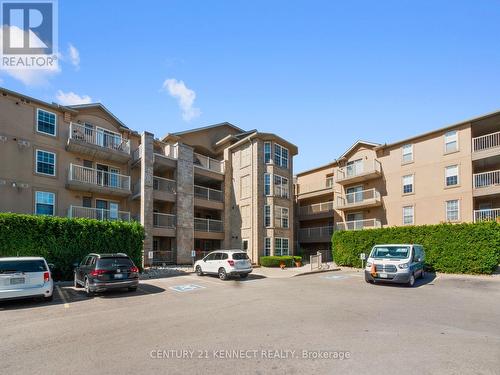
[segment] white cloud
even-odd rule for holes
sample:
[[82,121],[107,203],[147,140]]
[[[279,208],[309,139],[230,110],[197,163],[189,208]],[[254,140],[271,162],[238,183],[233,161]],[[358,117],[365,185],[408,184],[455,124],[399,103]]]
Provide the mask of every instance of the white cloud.
[[70,43],[68,49],[68,53],[70,60],[71,64],[75,67],[76,70],[79,70],[80,66],[80,55],[78,49],[75,47]]
[[182,112],[182,117],[185,121],[189,121],[194,118],[200,116],[201,112],[199,108],[193,107],[196,96],[196,92],[186,87],[185,83],[183,81],[179,81],[174,78],[170,78],[165,80],[163,84],[162,88],[168,92],[170,96],[177,99],[180,108]]
[[58,103],[65,105],[87,104],[92,102],[92,98],[90,96],[86,95],[81,96],[71,91],[66,93],[61,90],[58,90],[56,96]]

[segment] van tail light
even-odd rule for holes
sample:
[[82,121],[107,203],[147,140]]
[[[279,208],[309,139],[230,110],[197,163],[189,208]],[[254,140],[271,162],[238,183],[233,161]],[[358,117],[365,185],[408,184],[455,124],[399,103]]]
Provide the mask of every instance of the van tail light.
[[138,267],[134,266],[130,268],[130,272],[133,273],[138,273],[139,271]]
[[100,269],[96,269],[90,272],[91,276],[97,276],[101,275],[105,273],[105,270]]
[[50,281],[50,273],[48,272],[44,272],[44,282],[46,282]]
[[234,266],[234,260],[228,260],[228,262],[230,266]]

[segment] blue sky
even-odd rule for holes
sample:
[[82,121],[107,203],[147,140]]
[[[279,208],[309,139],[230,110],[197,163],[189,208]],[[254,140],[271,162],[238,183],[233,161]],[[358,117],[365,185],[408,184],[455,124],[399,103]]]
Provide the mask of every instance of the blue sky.
[[101,101],[127,125],[137,131],[148,130],[158,135],[229,120],[242,128],[276,133],[296,144],[300,149],[295,164],[296,172],[332,161],[358,139],[379,142],[391,142],[500,108],[500,2],[496,1],[229,1],[91,1],[59,0],[59,48],[62,54],[61,71],[39,79],[16,77],[0,72],[1,86],[49,101]]

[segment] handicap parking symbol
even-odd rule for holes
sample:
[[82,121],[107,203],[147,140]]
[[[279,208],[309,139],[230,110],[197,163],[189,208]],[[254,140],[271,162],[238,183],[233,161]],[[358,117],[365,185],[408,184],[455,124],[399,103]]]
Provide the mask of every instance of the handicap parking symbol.
[[338,275],[328,275],[326,276],[321,276],[321,278],[332,280],[337,280],[346,279],[347,277],[348,276]]
[[195,284],[184,284],[182,285],[172,286],[168,288],[170,289],[179,292],[185,292],[192,291],[198,289],[202,289],[206,287]]

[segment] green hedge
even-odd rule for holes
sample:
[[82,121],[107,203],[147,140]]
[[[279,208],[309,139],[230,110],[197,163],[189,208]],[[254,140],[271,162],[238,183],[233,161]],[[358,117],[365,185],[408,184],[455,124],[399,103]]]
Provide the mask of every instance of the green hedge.
[[302,257],[300,256],[263,256],[261,257],[260,258],[260,265],[264,267],[279,267],[281,262],[284,262],[287,267],[291,267],[295,266],[295,262],[298,261],[302,261]]
[[356,231],[339,231],[334,233],[332,237],[332,244],[333,258],[337,265],[361,267],[360,254],[364,252],[368,256],[371,249],[375,244],[406,243],[415,243],[423,245],[426,251],[426,267],[439,272],[452,273],[483,274],[491,274],[496,268],[500,261],[500,224],[496,222],[484,222],[480,223],[448,224],[400,227],[394,227]]
[[89,253],[109,253],[122,252],[128,254],[137,266],[141,268],[144,232],[142,226],[135,222],[130,223],[118,221],[101,221],[90,219],[74,219],[46,216],[25,215],[6,213],[0,213],[0,257],[11,256],[41,256],[46,258],[47,262],[55,265],[54,278],[59,279],[73,279],[73,263],[81,261],[83,257]]

